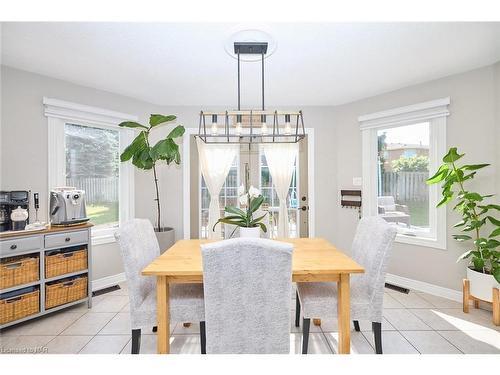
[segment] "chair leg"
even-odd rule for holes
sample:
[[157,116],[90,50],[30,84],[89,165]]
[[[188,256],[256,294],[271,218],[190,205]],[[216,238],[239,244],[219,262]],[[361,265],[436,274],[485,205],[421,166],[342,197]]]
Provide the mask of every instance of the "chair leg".
[[155,326],[152,328],[152,332],[155,332],[153,333],[157,332],[157,326]]
[[299,298],[298,293],[297,291],[296,294],[296,304],[295,321],[295,326],[298,327],[300,326],[300,313],[301,307]]
[[131,354],[139,354],[140,350],[141,336],[141,329],[133,329],[132,332],[132,343]]
[[309,331],[310,329],[310,318],[303,318],[303,335],[302,350],[302,354],[307,354],[308,350]]
[[200,321],[200,334],[201,350],[201,354],[206,354],[206,328],[205,321]]
[[376,354],[382,354],[382,336],[381,323],[379,322],[372,322],[372,328],[374,336]]
[[355,331],[359,332],[360,330],[359,322],[357,320],[353,320],[354,327]]

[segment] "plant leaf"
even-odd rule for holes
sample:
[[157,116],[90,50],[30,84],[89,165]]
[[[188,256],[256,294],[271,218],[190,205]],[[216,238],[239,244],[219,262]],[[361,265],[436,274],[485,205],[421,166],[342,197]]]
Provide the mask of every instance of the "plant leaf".
[[263,223],[259,222],[255,224],[259,226],[260,226],[260,228],[264,231],[262,232],[267,233],[267,228]]
[[473,260],[474,267],[476,271],[481,272],[483,271],[484,263],[485,263],[483,259],[478,257],[474,257]]
[[493,230],[489,236],[491,239],[491,237],[495,237],[500,235],[500,228],[495,228],[497,229]]
[[500,267],[496,267],[493,271],[492,273],[497,282],[500,283]]
[[473,250],[469,250],[465,252],[458,257],[457,262],[458,262],[467,258],[472,255]]
[[461,242],[468,240],[471,240],[472,238],[471,236],[465,235],[453,235],[453,238],[458,241]]
[[265,214],[257,218],[252,220],[251,223],[252,224],[256,224],[256,223],[261,221],[267,214],[266,212]]
[[469,200],[478,201],[482,201],[483,199],[483,198],[480,194],[473,192],[466,192],[468,193],[464,194],[464,198]]
[[185,133],[185,129],[184,126],[180,125],[178,125],[167,135],[167,139],[171,139],[180,137]]
[[488,166],[491,164],[476,164],[472,165],[465,165],[460,168],[464,170],[471,170],[469,171],[477,170]]
[[452,163],[458,160],[466,154],[461,154],[461,155],[457,153],[457,148],[455,147],[452,148],[450,148],[448,152],[443,158],[443,162],[448,163]]
[[491,223],[495,225],[500,227],[500,220],[498,220],[491,216],[487,216],[487,217]]
[[149,129],[149,128],[139,123],[131,121],[126,121],[119,124],[120,127],[135,128],[143,128],[147,130]]
[[467,222],[467,220],[465,219],[453,225],[453,227],[459,227],[465,225]]
[[173,121],[177,118],[176,117],[175,115],[167,115],[155,114],[151,114],[149,122],[151,126],[152,127],[156,126],[162,123],[167,122]]
[[226,206],[224,210],[226,212],[234,214],[243,217],[241,218],[246,218],[246,213],[240,209],[236,207],[232,206]]
[[489,239],[486,244],[485,247],[489,249],[494,249],[500,246],[500,241],[498,241],[494,239]]
[[220,218],[214,225],[213,229],[211,230],[215,231],[215,226],[220,223],[228,224],[242,227],[246,227],[246,223],[243,221],[239,221],[222,218]]
[[479,208],[488,210],[491,209],[497,210],[500,211],[500,205],[493,204],[490,204],[486,205],[482,205],[478,206]]
[[442,181],[447,177],[449,170],[448,164],[444,164],[439,167],[439,168],[437,172],[431,177],[426,180],[426,183],[430,185],[431,184],[433,184],[438,183]]
[[264,197],[261,195],[256,198],[252,199],[250,203],[250,209],[249,207],[250,214],[253,214],[262,204],[264,200]]
[[132,142],[123,152],[120,156],[120,160],[123,162],[130,160],[135,154],[140,154],[145,147],[147,147],[146,138],[146,133],[143,131],[141,131]]

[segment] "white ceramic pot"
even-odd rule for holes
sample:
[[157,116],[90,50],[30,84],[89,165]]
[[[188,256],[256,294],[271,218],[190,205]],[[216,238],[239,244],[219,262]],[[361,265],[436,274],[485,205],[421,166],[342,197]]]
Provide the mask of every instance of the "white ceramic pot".
[[155,232],[158,242],[160,250],[161,254],[162,253],[169,249],[175,242],[175,232],[173,228],[169,227],[162,227],[160,232],[159,230],[158,232],[158,228],[155,228]]
[[240,230],[240,237],[256,238],[260,238],[260,227],[251,227],[253,228],[240,227],[239,232]]
[[492,290],[494,287],[500,289],[500,285],[495,279],[492,275],[482,273],[474,270],[470,268],[467,268],[467,278],[469,279],[470,287],[470,294],[475,297],[484,301],[492,302]]

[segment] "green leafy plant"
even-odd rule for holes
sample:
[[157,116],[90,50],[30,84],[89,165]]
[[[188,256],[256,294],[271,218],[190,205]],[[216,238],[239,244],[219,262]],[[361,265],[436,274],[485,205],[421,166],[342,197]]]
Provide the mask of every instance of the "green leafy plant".
[[[428,184],[442,183],[442,200],[438,203],[437,208],[451,202],[456,191],[457,204],[452,208],[462,215],[462,220],[454,225],[455,229],[460,227],[463,234],[452,235],[454,239],[460,242],[472,241],[472,248],[461,255],[458,260],[468,259],[474,270],[494,276],[500,284],[500,242],[493,237],[500,236],[500,220],[491,215],[493,211],[500,211],[500,205],[484,203],[485,199],[492,197],[494,195],[484,195],[466,190],[464,183],[474,178],[476,171],[485,167],[490,164],[457,165],[457,161],[465,155],[457,153],[457,148],[451,148],[443,159],[443,163],[435,174],[427,180]],[[487,238],[482,236],[482,231],[486,230],[488,221],[493,227]]]
[[169,165],[173,162],[180,165],[181,159],[179,150],[179,146],[175,143],[175,139],[180,137],[185,133],[185,128],[181,125],[177,125],[165,138],[160,140],[152,147],[150,143],[150,135],[151,131],[161,124],[170,123],[176,119],[175,115],[150,114],[149,125],[144,125],[137,122],[128,121],[120,123],[119,126],[129,128],[138,129],[141,131],[128,147],[123,152],[120,156],[120,161],[125,162],[131,159],[133,165],[142,170],[153,170],[154,181],[156,193],[157,215],[157,230],[161,232],[161,213],[158,182],[156,167],[159,161],[164,161]]
[[392,168],[394,172],[415,172],[428,171],[428,165],[429,161],[428,157],[424,155],[417,156],[407,157],[402,156],[398,159],[392,161]]
[[[220,223],[229,224],[238,227],[252,228],[253,227],[260,227],[266,234],[267,228],[265,224],[261,222],[268,213],[254,219],[253,218],[253,214],[260,208],[264,201],[264,197],[260,194],[259,190],[251,186],[247,193],[244,191],[244,187],[240,186],[238,194],[240,205],[244,207],[244,210],[234,206],[225,206],[225,212],[231,214],[231,215],[220,218],[215,224],[212,231],[215,231],[215,226]],[[235,228],[231,234],[230,237],[234,234]]]

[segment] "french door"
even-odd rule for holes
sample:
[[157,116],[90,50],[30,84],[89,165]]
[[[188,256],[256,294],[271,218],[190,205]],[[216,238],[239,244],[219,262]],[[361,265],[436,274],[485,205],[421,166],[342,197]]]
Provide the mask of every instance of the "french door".
[[[224,207],[228,205],[238,206],[238,187],[248,179],[248,186],[252,185],[260,190],[265,200],[262,208],[269,213],[265,220],[270,238],[276,238],[277,231],[279,199],[275,190],[264,153],[258,144],[241,144],[240,153],[235,158],[219,196],[219,202],[221,209],[221,216],[224,215]],[[307,138],[300,142],[299,157],[295,164],[295,167],[287,198],[289,234],[291,238],[308,236],[307,175]],[[198,212],[199,224],[199,238],[207,238],[208,231],[213,229],[208,228],[208,212],[210,196],[204,180],[197,167],[196,170],[199,174],[198,178],[199,182],[198,197],[200,203]],[[233,229],[223,225],[222,229],[223,237],[228,239]]]

